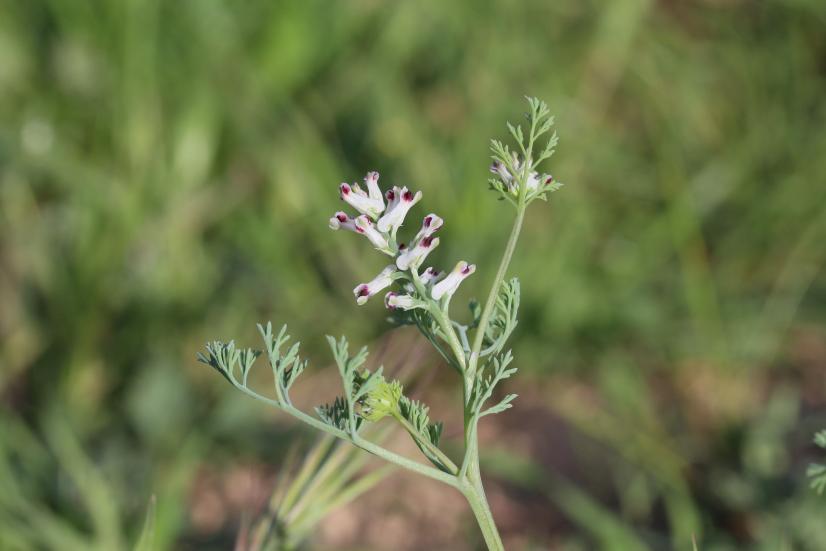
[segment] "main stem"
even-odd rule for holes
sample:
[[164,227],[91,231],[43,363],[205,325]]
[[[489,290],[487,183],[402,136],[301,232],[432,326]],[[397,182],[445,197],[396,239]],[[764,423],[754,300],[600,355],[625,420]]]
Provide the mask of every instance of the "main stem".
[[475,428],[478,421],[470,410],[469,402],[475,379],[483,340],[495,305],[496,299],[514,253],[520,235],[525,213],[525,194],[521,191],[517,207],[517,214],[506,247],[483,310],[465,370],[464,392],[465,406],[464,428],[465,432],[465,455],[459,476],[462,490],[474,514],[489,551],[504,551],[504,547],[487,501],[481,479],[479,463],[478,437]]
[[474,481],[469,479],[465,481],[465,485],[461,490],[470,505],[489,551],[504,551],[504,547],[486,498],[480,479]]

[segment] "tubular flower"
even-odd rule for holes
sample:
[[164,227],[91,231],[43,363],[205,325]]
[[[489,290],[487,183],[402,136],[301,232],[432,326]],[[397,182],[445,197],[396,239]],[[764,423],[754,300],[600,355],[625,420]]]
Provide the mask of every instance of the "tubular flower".
[[[340,198],[346,202],[362,214],[376,220],[384,209],[384,202],[382,196],[373,197],[365,192],[356,184],[351,185],[343,182],[340,186]],[[371,185],[378,189],[377,183],[373,180]]]
[[443,224],[443,219],[432,213],[424,217],[421,228],[415,238],[415,241],[419,241],[424,238],[433,235]]
[[499,176],[502,181],[510,187],[513,177],[505,166],[501,161],[495,160],[490,167],[490,172],[495,174]]
[[467,277],[475,272],[476,266],[463,261],[459,261],[451,273],[446,276],[443,280],[435,284],[432,289],[431,295],[434,300],[439,300],[446,295],[449,297],[453,295],[462,281]]
[[382,211],[384,208],[384,204],[382,192],[378,185],[379,173],[375,171],[372,171],[367,173],[364,179],[364,182],[368,190],[368,194],[370,199],[378,202],[381,206]]
[[377,226],[380,231],[385,232],[396,232],[403,222],[406,215],[410,209],[421,199],[422,195],[421,191],[414,193],[410,191],[405,187],[400,188],[395,186],[385,194],[388,201],[388,205],[384,214],[378,221]]
[[[440,239],[434,235],[444,225],[444,220],[433,212],[425,216],[415,237],[408,246],[397,243],[396,234],[410,209],[421,200],[422,195],[420,191],[414,193],[406,187],[395,186],[383,195],[378,183],[379,172],[370,171],[364,178],[364,189],[355,184],[341,184],[340,189],[342,199],[359,211],[359,215],[353,217],[342,211],[337,212],[329,221],[329,227],[335,230],[344,229],[365,235],[376,249],[394,258],[394,263],[387,266],[371,281],[360,284],[353,289],[357,304],[363,305],[373,296],[388,288],[397,280],[403,280],[397,292],[386,293],[385,304],[390,309],[408,310],[418,308],[428,308],[431,300],[439,300],[454,293],[463,279],[475,271],[475,266],[461,261],[449,275],[430,266],[419,275],[419,269],[433,249],[439,245]],[[505,167],[495,163],[491,169],[507,183],[509,190],[514,191],[514,179]],[[412,285],[418,277],[424,288]],[[424,296],[420,295],[417,289],[422,289]],[[413,276],[401,272],[411,271]]]
[[[493,161],[490,167],[490,172],[499,176],[500,180],[505,184],[510,192],[516,194],[518,193],[518,183],[510,172],[501,161]],[[539,174],[535,171],[531,171],[526,182],[526,189],[530,192],[535,191],[542,187],[550,185],[553,181],[552,176],[545,174]],[[522,169],[522,165],[518,159],[514,158],[514,167],[519,173]]]
[[405,294],[401,295],[391,291],[385,295],[385,306],[391,310],[395,309],[410,310],[418,308],[424,308],[427,306],[421,301],[416,299],[409,295]]
[[447,275],[444,271],[437,270],[432,267],[428,267],[420,276],[422,283],[426,286],[431,286],[440,281]]
[[356,227],[353,219],[345,213],[341,211],[336,212],[334,216],[330,218],[329,227],[334,230],[344,229],[356,232]]
[[391,264],[384,268],[374,279],[367,283],[361,284],[355,287],[353,291],[358,305],[362,305],[366,303],[368,299],[392,284],[393,280],[392,275],[395,270],[395,265]]
[[400,253],[396,260],[396,264],[399,269],[403,271],[409,269],[414,269],[418,268],[430,252],[437,247],[440,241],[438,237],[427,236],[420,240],[411,248],[404,248],[400,247]]
[[355,218],[354,223],[356,232],[365,235],[377,249],[389,255],[393,255],[388,242],[387,237],[376,229],[373,223],[367,215],[362,215]]

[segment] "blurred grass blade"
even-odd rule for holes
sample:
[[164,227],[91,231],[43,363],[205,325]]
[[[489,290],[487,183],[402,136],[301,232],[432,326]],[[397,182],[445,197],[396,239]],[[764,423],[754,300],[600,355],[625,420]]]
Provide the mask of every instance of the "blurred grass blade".
[[149,501],[146,515],[142,530],[133,551],[154,551],[155,530],[156,516],[156,496],[152,495]]

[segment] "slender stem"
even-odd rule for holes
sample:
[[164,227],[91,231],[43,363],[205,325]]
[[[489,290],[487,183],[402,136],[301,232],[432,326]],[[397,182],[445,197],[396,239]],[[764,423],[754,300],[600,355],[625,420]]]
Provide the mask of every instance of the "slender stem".
[[518,241],[524,219],[525,205],[521,196],[517,209],[517,214],[502,258],[487,299],[477,328],[466,371],[466,379],[472,382],[475,376],[480,353],[487,327],[495,305],[497,295],[504,279]]
[[358,447],[387,461],[448,485],[457,488],[458,484],[456,477],[428,465],[423,464],[393,452],[364,439],[356,433],[352,434],[331,426],[321,420],[317,419],[294,407],[285,405],[257,393],[235,382],[235,386],[242,392],[265,403],[282,410],[296,418],[320,430],[339,438],[350,442]]
[[[505,277],[519,238],[524,219],[526,207],[526,183],[528,175],[527,170],[523,172],[516,208],[517,212],[511,232],[477,327],[473,343],[465,372],[464,397],[465,403],[464,429],[465,435],[465,453],[459,475],[459,480],[464,486],[463,492],[475,516],[489,550],[503,551],[504,548],[486,498],[480,475],[479,462],[478,437],[476,429],[478,418],[475,411],[471,411],[470,398],[477,372],[481,349],[500,288]],[[533,139],[527,151],[529,157]],[[531,132],[532,138],[534,133],[532,125]]]
[[[445,312],[434,303],[430,302],[431,306],[429,310],[441,327],[447,338],[448,343],[462,372],[465,372],[466,360],[464,350],[461,345],[450,321]],[[412,269],[411,272],[413,284],[421,297],[426,298],[427,294],[424,286],[418,274],[416,269]]]
[[478,440],[476,437],[477,433],[478,417],[474,414],[466,424],[465,430],[466,442],[466,449],[461,468],[458,475],[460,479],[464,479],[468,471],[469,466],[474,459],[478,457]]
[[470,505],[489,551],[504,551],[504,546],[495,523],[481,484],[481,480],[477,477],[475,480],[467,482],[462,488],[462,492]]
[[441,463],[450,470],[451,474],[456,475],[459,469],[455,464],[443,451],[421,435],[409,421],[400,415],[397,414],[393,416],[408,432],[417,442],[429,450],[434,456],[438,458]]

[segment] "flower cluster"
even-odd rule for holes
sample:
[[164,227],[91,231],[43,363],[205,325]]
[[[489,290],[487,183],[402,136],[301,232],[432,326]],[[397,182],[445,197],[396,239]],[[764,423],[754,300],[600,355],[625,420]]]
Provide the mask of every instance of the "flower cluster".
[[456,291],[463,280],[475,271],[475,265],[460,261],[449,275],[430,266],[421,272],[419,270],[429,254],[439,245],[440,239],[434,235],[443,226],[444,220],[432,212],[424,217],[419,230],[409,245],[397,242],[397,234],[411,208],[422,199],[421,191],[413,192],[404,187],[394,186],[383,194],[378,184],[379,172],[369,172],[364,179],[366,191],[357,184],[342,183],[339,187],[341,199],[360,213],[355,218],[342,211],[336,212],[329,222],[330,228],[334,230],[344,229],[364,235],[377,250],[393,258],[393,263],[388,265],[373,280],[358,285],[353,290],[357,304],[363,305],[373,296],[389,287],[396,281],[403,282],[401,292],[389,291],[385,296],[386,308],[408,310],[427,307],[429,301],[448,300]]
[[[514,195],[518,195],[518,180],[505,165],[506,164],[496,158],[490,167],[490,172],[498,176],[501,181],[509,192]],[[539,174],[533,170],[529,172],[526,182],[526,189],[529,194],[534,193],[538,191],[552,188],[554,183],[553,177],[548,174]],[[517,155],[513,153],[512,167],[517,174],[524,169],[522,163]]]

